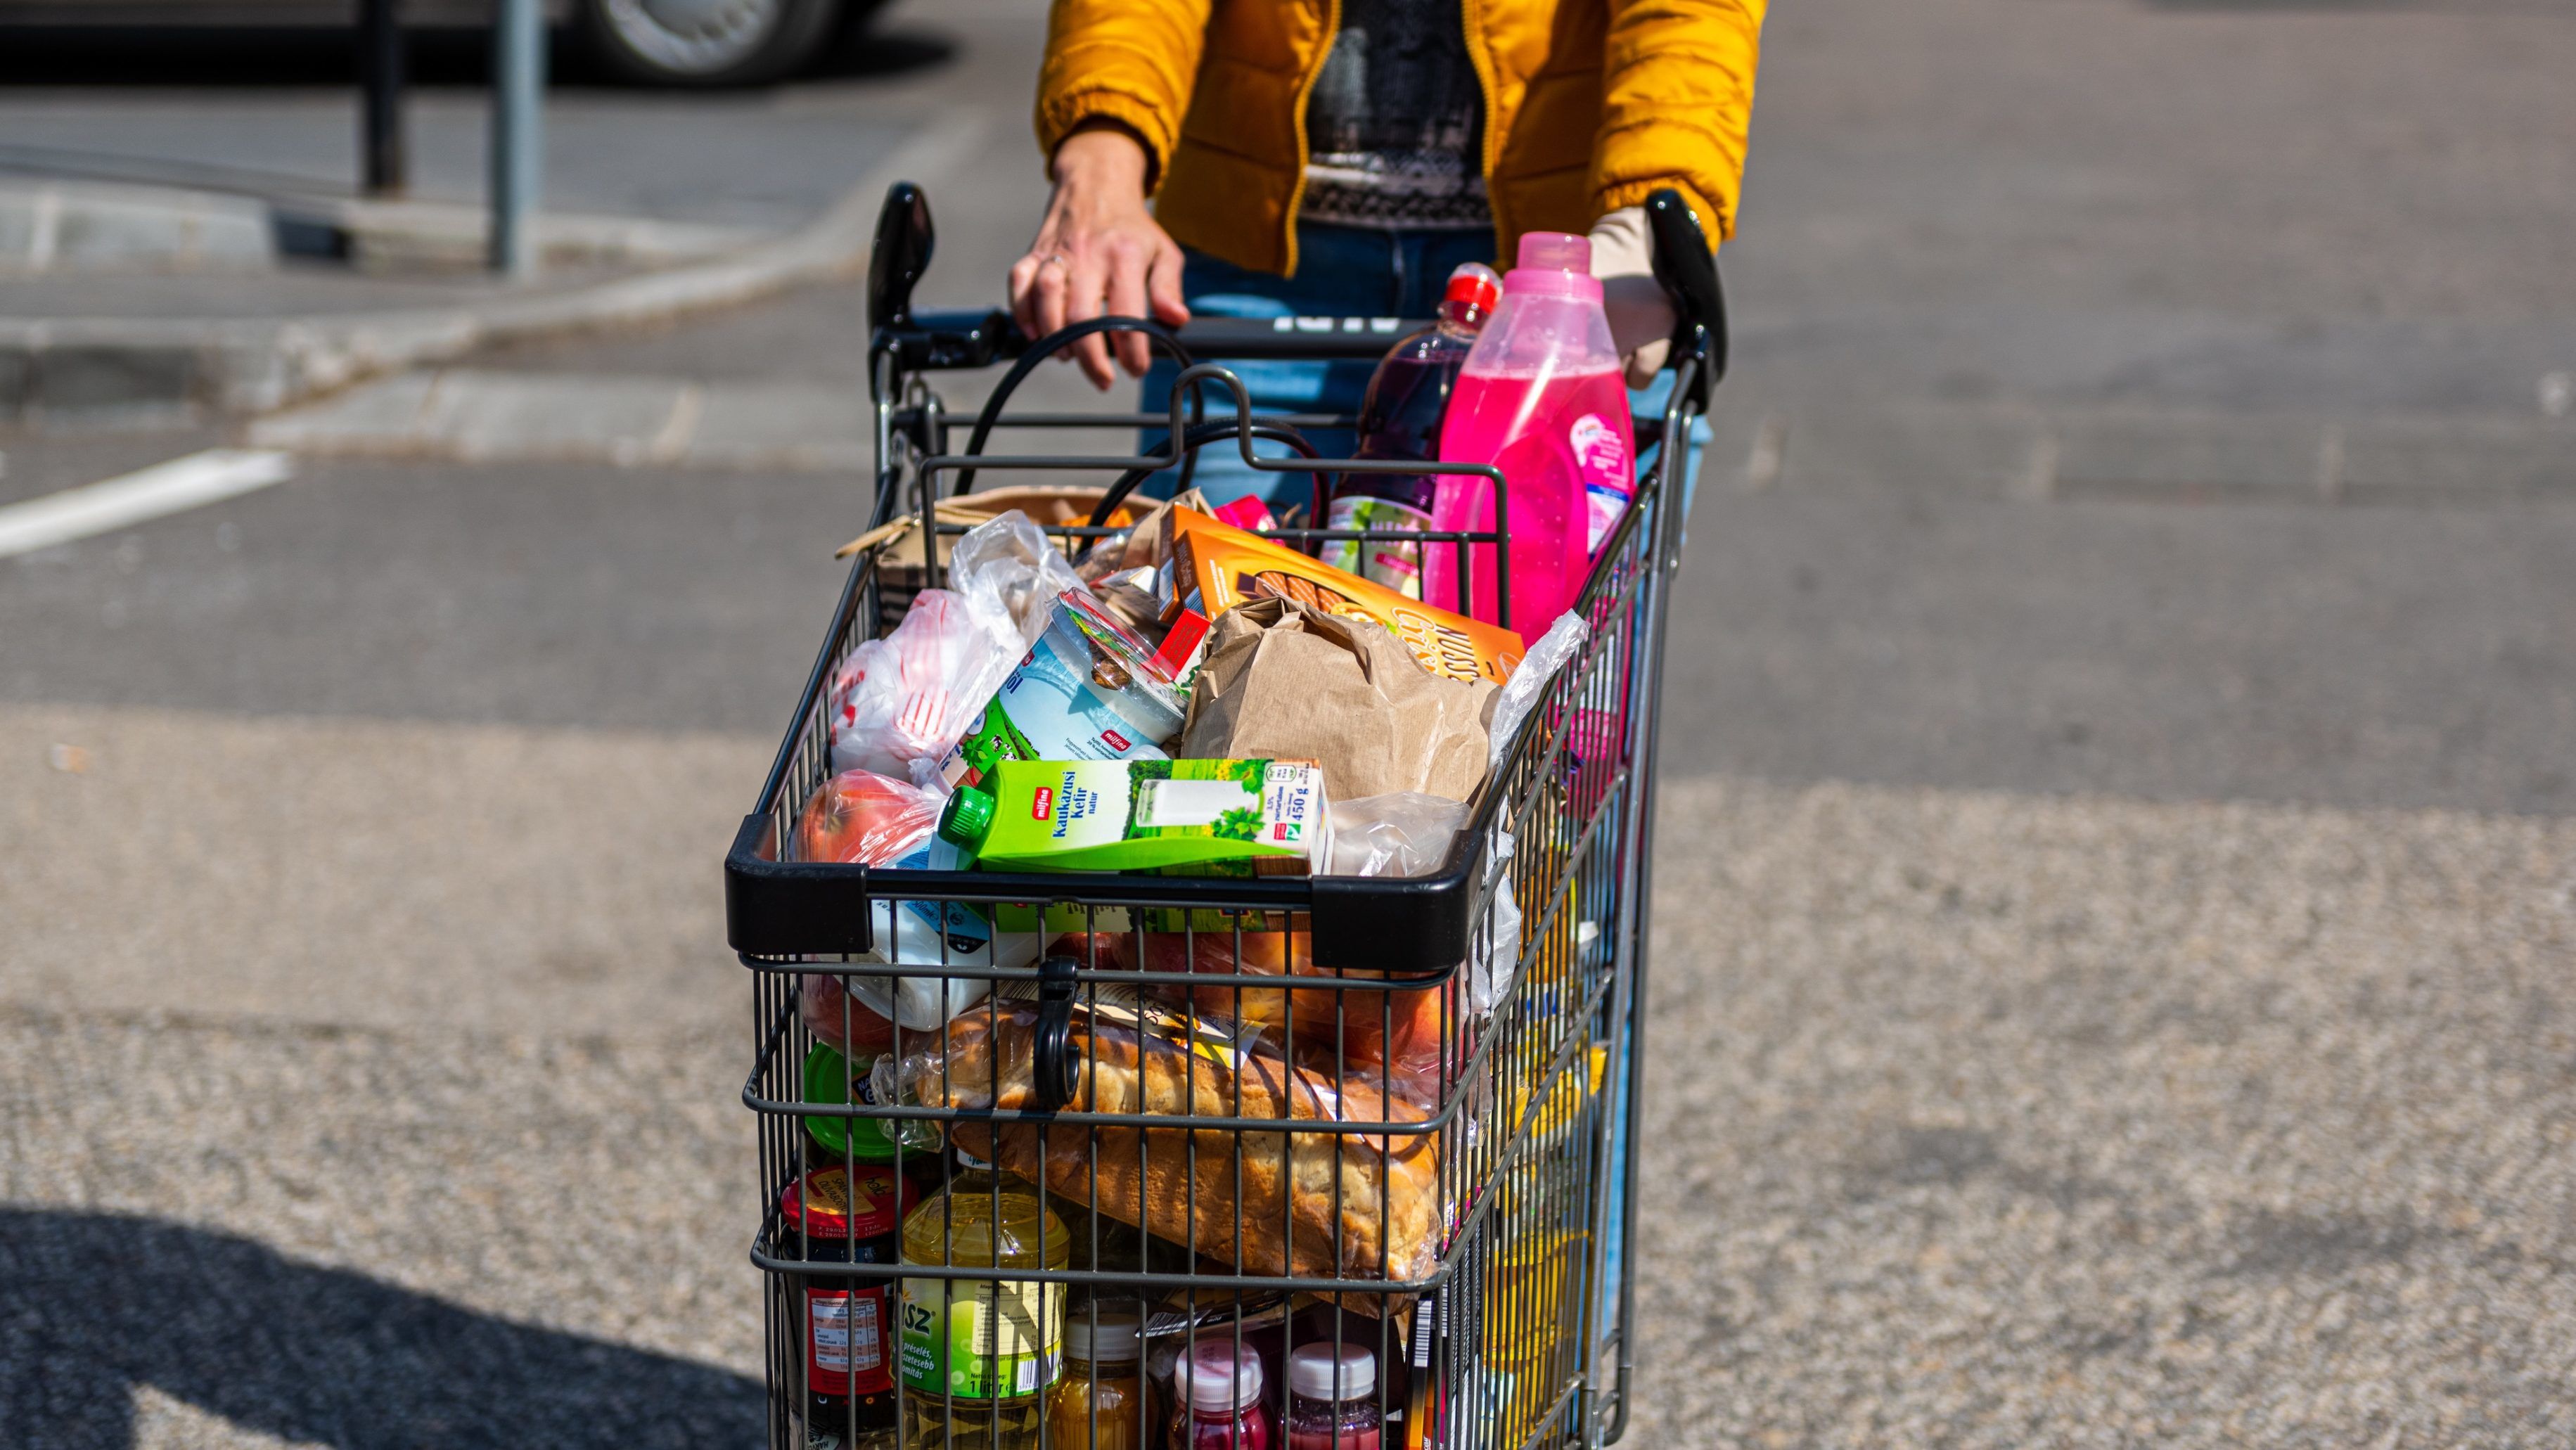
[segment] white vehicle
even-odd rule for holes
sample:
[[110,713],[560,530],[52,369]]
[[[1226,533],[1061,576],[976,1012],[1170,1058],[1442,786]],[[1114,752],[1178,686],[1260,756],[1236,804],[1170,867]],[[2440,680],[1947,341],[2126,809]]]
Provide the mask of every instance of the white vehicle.
[[[620,78],[649,85],[704,88],[761,84],[786,76],[812,59],[846,24],[858,24],[883,0],[544,0],[550,23]],[[348,27],[357,18],[351,0],[0,0],[0,26],[145,26]],[[479,29],[491,24],[493,0],[400,0],[400,21],[407,30]]]

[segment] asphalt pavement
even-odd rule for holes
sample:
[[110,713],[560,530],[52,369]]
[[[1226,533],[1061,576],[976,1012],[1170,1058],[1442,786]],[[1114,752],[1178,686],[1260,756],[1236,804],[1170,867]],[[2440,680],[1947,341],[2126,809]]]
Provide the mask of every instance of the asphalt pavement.
[[[1649,1058],[1642,1381],[1630,1443],[1648,1446],[2564,1445],[2576,1368],[2576,1083],[2563,989],[2576,948],[2576,445],[2548,379],[2576,367],[2576,303],[2559,242],[2576,222],[2576,20],[2525,7],[1815,2],[1772,17],[1741,238],[1723,253],[1738,332],[1673,623]],[[471,456],[431,440],[392,456],[300,452],[286,483],[0,563],[0,1425],[29,1446],[751,1445],[760,1435],[747,983],[724,949],[716,863],[777,742],[866,500],[849,459]],[[924,300],[985,306],[1043,200],[1023,121],[1040,28],[1028,5],[903,0],[884,22],[891,64],[854,60],[760,97],[566,96],[563,132],[775,148],[702,202],[712,219],[829,191],[925,116],[983,115],[983,139],[928,184],[942,233]],[[779,401],[780,432],[863,400],[863,307],[838,284],[659,329],[516,344],[469,360],[490,377]],[[145,151],[192,130],[214,156],[322,167],[323,72],[290,68],[207,89],[100,60],[93,37],[64,89],[7,62],[0,114],[68,138],[110,112]],[[175,431],[0,434],[0,506],[251,436],[252,420],[199,420]],[[1033,399],[1087,402],[1078,379],[1047,368]]]

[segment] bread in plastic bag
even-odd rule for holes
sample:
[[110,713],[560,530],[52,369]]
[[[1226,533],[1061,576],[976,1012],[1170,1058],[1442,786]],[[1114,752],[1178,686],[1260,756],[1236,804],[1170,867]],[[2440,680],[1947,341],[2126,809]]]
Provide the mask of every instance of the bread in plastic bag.
[[[1441,1223],[1436,1135],[1055,1126],[960,1121],[949,1130],[959,1146],[1064,1196],[1254,1275],[1419,1279],[1436,1267]],[[1284,1124],[1424,1122],[1424,1112],[1367,1086],[1289,1064],[1206,1022],[1185,1022],[1151,1010],[1076,1006],[1066,1042],[1076,1081],[1065,1111],[1279,1120]],[[1040,1107],[1033,1085],[1039,1011],[1032,1002],[995,1000],[957,1017],[932,1047],[907,1054],[895,1068],[904,1101],[941,1109],[1027,1111]]]
[[1146,988],[1147,994],[1187,1007],[1204,1019],[1233,1023],[1290,1041],[1296,1060],[1329,1076],[1362,1081],[1420,1107],[1436,1107],[1441,1093],[1444,1044],[1455,1039],[1457,990],[1454,980],[1413,990],[1386,986],[1388,975],[1366,970],[1337,970],[1316,964],[1306,931],[1255,930],[1246,929],[1081,933],[1059,937],[1052,949],[1088,968],[1217,976],[1277,974],[1290,979],[1330,979],[1365,985],[1346,987],[1270,987],[1218,982],[1184,988],[1164,984]]

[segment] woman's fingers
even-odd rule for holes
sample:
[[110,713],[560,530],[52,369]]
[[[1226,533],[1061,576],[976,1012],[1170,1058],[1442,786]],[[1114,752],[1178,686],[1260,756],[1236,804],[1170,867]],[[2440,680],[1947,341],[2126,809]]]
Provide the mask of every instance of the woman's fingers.
[[[1146,317],[1150,251],[1131,242],[1114,246],[1107,281],[1107,312],[1126,317]],[[1117,334],[1115,349],[1119,361],[1131,376],[1141,377],[1151,362],[1151,347],[1146,333],[1127,331]]]
[[1155,318],[1174,327],[1188,323],[1190,316],[1186,303],[1183,277],[1185,258],[1179,246],[1157,228],[1155,248],[1148,280],[1148,290]]
[[1069,267],[1059,253],[1049,251],[1040,256],[1034,270],[1031,289],[1030,323],[1025,327],[1032,340],[1048,335],[1067,324]]
[[1034,250],[1011,265],[1007,277],[1007,292],[1013,321],[1023,334],[1031,338],[1038,336],[1035,285],[1041,254]]
[[[1078,256],[1064,269],[1068,273],[1063,325],[1087,321],[1102,315],[1104,298],[1108,284],[1107,268],[1094,252]],[[1074,343],[1072,353],[1085,375],[1098,388],[1105,391],[1116,381],[1106,337],[1096,332]]]

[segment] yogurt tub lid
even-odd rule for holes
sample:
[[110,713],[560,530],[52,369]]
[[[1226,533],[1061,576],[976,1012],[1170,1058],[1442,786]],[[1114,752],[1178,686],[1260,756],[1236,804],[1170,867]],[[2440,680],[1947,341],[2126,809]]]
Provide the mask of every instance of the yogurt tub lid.
[[1323,1400],[1348,1400],[1367,1396],[1376,1388],[1376,1365],[1374,1353],[1362,1346],[1315,1343],[1297,1348],[1290,1357],[1289,1376],[1293,1393],[1304,1398]]

